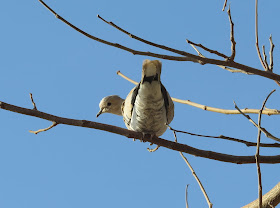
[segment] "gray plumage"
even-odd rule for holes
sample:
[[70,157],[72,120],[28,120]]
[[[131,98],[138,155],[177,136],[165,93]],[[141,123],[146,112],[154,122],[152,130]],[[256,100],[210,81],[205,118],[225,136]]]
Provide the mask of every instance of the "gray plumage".
[[[162,84],[160,80],[161,72],[161,62],[157,60],[146,60],[143,62],[142,75],[141,82],[137,86],[132,89],[125,100],[124,100],[117,96],[108,96],[102,99],[100,103],[100,110],[98,116],[104,111],[105,112],[113,113],[118,115],[123,115],[123,119],[128,129],[140,132],[152,134],[159,136],[165,132],[167,128],[166,124],[168,124],[173,120],[174,114],[174,105],[169,94],[165,88]],[[107,106],[110,101],[111,105]],[[120,113],[119,109],[121,109],[121,114]]]

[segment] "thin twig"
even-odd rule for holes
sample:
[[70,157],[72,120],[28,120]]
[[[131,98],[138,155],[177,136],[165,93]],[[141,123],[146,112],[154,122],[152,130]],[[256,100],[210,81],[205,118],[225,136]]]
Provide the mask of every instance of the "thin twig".
[[[197,134],[189,132],[173,129],[173,128],[169,126],[169,128],[173,131],[180,133],[182,133],[194,136],[210,138],[214,138],[227,140],[237,142],[242,143],[249,147],[252,146],[257,146],[257,143],[247,141],[240,139],[229,137],[223,135],[217,136],[213,136]],[[263,147],[267,147],[280,148],[280,144],[278,143],[260,143],[260,146]]]
[[272,40],[272,36],[271,34],[269,38],[270,44],[270,50],[269,54],[270,56],[270,60],[269,71],[273,72],[273,67],[274,63],[273,62],[273,52],[275,45],[274,45]]
[[222,11],[224,11],[227,5],[227,0],[225,0]]
[[232,51],[230,58],[229,56],[229,61],[233,61],[235,57],[236,51],[235,53],[235,49],[236,43],[234,37],[234,24],[232,20],[230,9],[230,6],[229,6],[227,11],[230,23],[231,28],[230,32],[231,48],[231,53]]
[[258,38],[258,0],[255,0],[255,29],[256,43],[255,43],[259,59],[264,69],[267,70],[266,67],[266,66],[262,58],[259,47]]
[[69,22],[67,21],[56,13],[45,3],[41,0],[38,1],[41,3],[50,11],[60,20],[75,30],[79,32],[89,38],[102,43],[122,50],[127,51],[135,55],[147,56],[154,57],[162,59],[178,61],[190,61],[202,64],[207,64],[220,65],[228,67],[230,67],[238,69],[257,75],[265,77],[269,79],[280,81],[280,75],[274,73],[268,72],[261,70],[232,61],[225,61],[203,57],[198,56],[190,53],[184,52],[187,55],[183,56],[172,56],[161,54],[154,53],[135,50],[119,44],[110,42],[96,37],[89,34],[78,28]]
[[188,188],[189,184],[186,185],[185,194],[185,198],[186,208],[189,208],[188,201]]
[[269,70],[269,67],[267,61],[267,56],[265,52],[265,45],[263,45],[262,50],[264,59],[264,63],[266,67],[265,71],[266,70]]
[[[233,73],[243,73],[248,75],[252,75],[252,73],[249,73],[245,71],[237,69],[231,69],[231,68],[220,65],[217,65],[217,66],[226,70]],[[206,57],[202,55],[204,54],[201,54],[197,48],[192,44],[190,44],[198,54],[200,57]]]
[[[270,44],[270,52],[269,50],[270,58],[270,63],[269,67],[267,63],[267,65],[268,71],[273,72],[273,64],[274,66],[273,59],[273,52],[275,45],[274,45],[272,40],[272,36],[271,34],[269,38]],[[274,80],[278,86],[280,86],[280,82],[275,80]]]
[[[195,156],[202,157],[219,161],[233,163],[238,164],[242,164],[255,163],[254,155],[246,156],[241,156],[225,154],[211,151],[201,150],[190,146],[185,144],[176,143],[165,139],[159,138],[155,136],[152,138],[148,135],[144,137],[142,133],[133,131],[115,126],[86,120],[81,120],[61,117],[50,114],[43,112],[25,108],[13,105],[0,101],[0,109],[6,110],[17,113],[39,118],[47,120],[61,124],[75,126],[100,130],[124,136],[124,137],[133,138],[146,142],[152,143],[175,151],[179,151],[190,154]],[[270,163],[268,164],[280,163],[280,155],[276,155],[272,156],[260,156],[260,163]]]
[[56,126],[58,123],[54,122],[53,121],[52,125],[44,129],[40,129],[36,131],[29,130],[30,134],[31,133],[37,134],[41,132],[47,131]]
[[159,149],[159,145],[158,145],[153,149],[148,148],[146,149],[150,152],[154,152],[158,150]]
[[[251,117],[243,113],[236,104],[234,101],[235,108],[245,117],[256,127],[264,133],[266,137],[274,140],[280,142],[280,139],[274,136],[270,133],[264,128],[260,126],[257,125],[251,118]],[[272,91],[272,92],[273,93],[275,90]]]
[[198,44],[191,41],[187,39],[186,38],[186,42],[189,44],[191,44],[201,48],[206,51],[210,53],[212,53],[218,56],[222,57],[226,59],[229,57],[227,56],[226,55],[215,50],[210,49],[206,47],[201,44]]
[[97,15],[97,17],[106,23],[120,31],[128,35],[129,37],[144,43],[148,45],[149,45],[165,50],[178,54],[185,56],[189,56],[187,55],[189,54],[184,51],[179,50],[162,45],[154,43],[150,41],[144,39],[132,34],[120,27],[114,23],[110,21],[110,22],[106,20],[99,15]]
[[[275,45],[274,45],[272,40],[272,36],[271,34],[269,38],[270,44],[270,53],[269,51],[270,59],[270,64],[268,68],[270,72],[273,72],[273,68],[274,64],[273,59],[273,52]],[[274,80],[278,86],[280,86],[280,82],[275,80]]]
[[[209,208],[212,208],[213,205],[210,200],[201,182],[191,165],[187,159],[183,154],[182,152],[179,152],[181,156],[184,160],[188,166],[192,173],[192,174],[196,180],[198,184],[199,185],[202,192],[203,193],[206,200],[208,204]],[[177,142],[177,138],[176,133],[174,130],[173,132],[175,139],[176,144]]]
[[75,30],[79,32],[89,38],[102,43],[108,45],[127,51],[135,55],[144,55],[170,60],[182,61],[186,61],[201,62],[201,61],[195,58],[194,55],[184,52],[187,54],[183,57],[177,56],[172,56],[154,53],[148,52],[138,51],[119,44],[117,43],[113,43],[94,36],[89,34],[82,30],[77,27],[66,20],[58,14],[45,3],[44,1],[40,0],[38,1],[43,4],[50,12],[54,14],[56,18],[57,18]]
[[[184,100],[172,97],[172,99],[175,103],[176,102],[189,105],[203,110],[219,113],[226,114],[239,114],[241,113],[237,110],[232,110],[217,108],[208,106],[193,102],[189,100]],[[274,109],[265,109],[263,112],[263,114],[270,115],[278,115],[280,114],[280,110]],[[246,108],[241,110],[243,113],[252,114],[258,114],[260,110],[256,109],[250,109]],[[119,71],[117,71],[117,75],[118,75],[136,85],[138,84],[137,82],[129,78],[123,74]]]
[[34,102],[32,93],[29,93],[31,101],[33,105],[33,109],[36,110],[37,110],[37,108],[35,102]]
[[[261,131],[262,130],[258,129],[257,143],[256,154],[255,153],[256,162],[258,177],[258,188],[259,204],[259,208],[262,208],[262,187],[261,170],[259,161],[260,151],[260,145],[261,135]],[[259,113],[258,120],[258,125],[260,128],[261,124],[262,112],[268,99],[275,90],[274,90],[272,91],[271,91],[264,101]]]

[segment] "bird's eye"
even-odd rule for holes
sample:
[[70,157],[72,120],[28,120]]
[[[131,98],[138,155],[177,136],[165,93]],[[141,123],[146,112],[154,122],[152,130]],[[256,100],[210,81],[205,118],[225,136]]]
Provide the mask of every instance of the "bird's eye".
[[111,106],[111,102],[109,102],[108,101],[107,106]]

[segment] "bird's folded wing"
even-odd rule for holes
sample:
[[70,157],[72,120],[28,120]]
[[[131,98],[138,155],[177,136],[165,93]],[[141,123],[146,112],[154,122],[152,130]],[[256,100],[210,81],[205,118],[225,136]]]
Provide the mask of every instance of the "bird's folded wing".
[[122,112],[124,121],[127,127],[128,125],[129,127],[131,119],[132,115],[133,109],[138,92],[139,88],[140,88],[140,84],[137,85],[137,86],[132,89],[126,98],[122,105]]
[[167,90],[166,89],[162,83],[161,85],[161,91],[163,96],[166,112],[167,120],[167,124],[171,123],[172,119],[173,121],[174,113],[174,104]]

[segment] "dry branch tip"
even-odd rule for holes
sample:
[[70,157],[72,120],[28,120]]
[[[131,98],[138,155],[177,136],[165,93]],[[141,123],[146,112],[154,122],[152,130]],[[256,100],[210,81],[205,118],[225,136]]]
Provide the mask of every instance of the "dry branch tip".
[[37,134],[41,132],[47,131],[56,126],[58,123],[54,122],[53,121],[52,125],[44,129],[40,129],[36,131],[29,130],[30,134],[31,133]]

